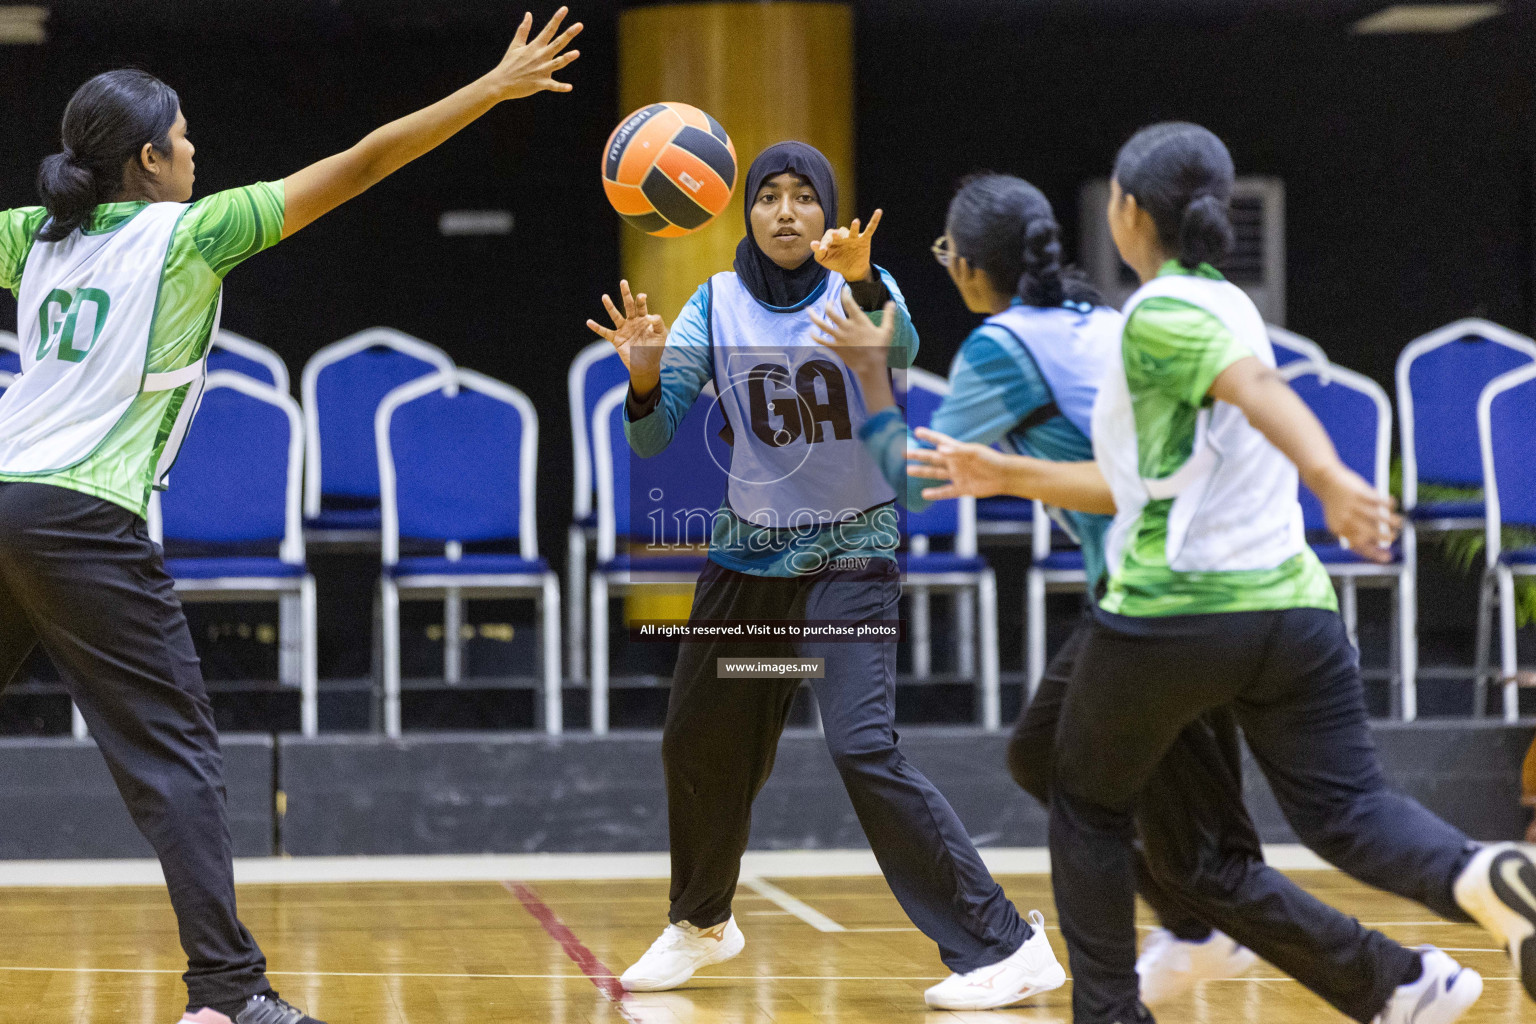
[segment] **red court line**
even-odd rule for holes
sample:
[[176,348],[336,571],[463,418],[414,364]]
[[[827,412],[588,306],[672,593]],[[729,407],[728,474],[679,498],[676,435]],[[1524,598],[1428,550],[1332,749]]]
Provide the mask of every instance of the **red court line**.
[[626,1020],[637,1021],[621,1004],[627,994],[617,978],[575,935],[550,907],[542,901],[533,889],[523,883],[504,882],[503,886],[518,898],[527,911],[539,922],[548,935],[558,943],[567,955],[582,971],[598,990],[619,1007],[620,1012]]

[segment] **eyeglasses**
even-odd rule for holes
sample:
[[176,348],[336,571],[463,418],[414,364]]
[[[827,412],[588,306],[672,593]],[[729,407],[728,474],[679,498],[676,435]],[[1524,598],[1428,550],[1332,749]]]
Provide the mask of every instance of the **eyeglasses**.
[[940,266],[949,269],[955,254],[950,238],[947,233],[938,237],[930,247],[930,251]]

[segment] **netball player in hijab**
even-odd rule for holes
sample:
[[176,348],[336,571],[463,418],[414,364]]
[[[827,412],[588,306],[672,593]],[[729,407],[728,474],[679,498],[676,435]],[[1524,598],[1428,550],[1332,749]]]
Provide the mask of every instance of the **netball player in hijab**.
[[318,1024],[271,990],[261,949],[237,917],[220,752],[213,718],[185,617],[144,520],[151,489],[161,486],[199,402],[208,346],[217,329],[223,277],[240,262],[285,238],[435,147],[503,101],[571,87],[550,78],[579,55],[562,51],[582,26],[560,30],[564,7],[536,36],[526,15],[499,65],[449,97],[373,132],[355,146],[281,179],[214,194],[193,203],[194,150],[176,92],[147,73],[123,69],[98,75],[78,89],[63,114],[63,151],[44,160],[38,178],[44,205],[0,211],[0,284],[17,296],[24,372],[0,399],[0,687],[13,676],[34,646],[41,643],[84,717],[138,826],[160,857],[188,963],[186,1021],[201,1024]]
[[[746,175],[746,230],[732,272],[715,275],[699,289],[670,330],[624,285],[622,311],[604,298],[615,326],[588,325],[615,345],[631,373],[625,427],[631,446],[643,458],[661,453],[704,386],[713,380],[733,436],[728,491],[715,519],[708,561],[696,585],[692,620],[896,622],[900,585],[895,557],[899,534],[894,490],[857,436],[868,418],[861,386],[837,357],[813,341],[813,315],[848,297],[885,320],[890,331],[889,366],[908,367],[919,343],[895,280],[871,263],[871,240],[880,218],[837,229],[837,194],[830,165],[818,151],[800,143],[780,143],[757,157]],[[895,642],[736,643],[698,639],[681,643],[663,737],[672,865],[670,924],[620,981],[631,990],[664,990],[682,985],[699,969],[736,956],[745,943],[730,910],[748,834],[752,801],[771,772],[776,746],[800,680],[719,679],[716,658],[788,656],[824,659],[824,678],[812,679],[828,747],[883,873],[910,920],[936,943],[951,976],[925,993],[929,1007],[990,1010],[1063,985],[1064,972],[1051,951],[1038,913],[1026,923],[992,879],[951,806],[897,748],[894,721]]]

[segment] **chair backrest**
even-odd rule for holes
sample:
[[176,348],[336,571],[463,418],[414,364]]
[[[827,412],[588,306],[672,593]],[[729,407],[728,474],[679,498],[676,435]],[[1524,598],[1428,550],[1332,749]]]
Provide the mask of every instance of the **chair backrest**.
[[375,438],[380,482],[383,560],[386,565],[398,562],[400,537],[456,543],[516,539],[522,558],[537,558],[536,505],[538,419],[531,402],[521,390],[471,370],[453,369],[413,380],[391,391],[379,405],[375,418]]
[[[969,556],[976,554],[975,498],[967,498],[937,501],[921,512],[904,511],[903,527],[907,535],[914,537],[952,537],[956,553]],[[912,428],[930,425],[936,411],[951,389],[945,378],[919,368],[904,370],[905,384],[903,404],[907,424]]]
[[306,431],[306,454],[304,511],[309,517],[320,514],[323,494],[365,499],[379,498],[378,457],[375,445],[375,416],[382,399],[400,385],[433,373],[454,371],[454,363],[442,349],[390,328],[372,328],[322,348],[304,365],[301,386]]
[[[1392,411],[1388,394],[1374,380],[1335,364],[1321,364],[1299,360],[1286,365],[1280,371],[1321,422],[1344,463],[1385,494],[1388,490]],[[1326,525],[1321,503],[1303,483],[1298,489],[1306,530],[1324,530]]]
[[578,520],[590,515],[594,508],[595,486],[593,475],[593,449],[590,427],[598,403],[614,385],[628,382],[628,371],[610,342],[599,340],[588,345],[577,354],[568,372],[568,383],[574,464],[573,515]]
[[1536,362],[1500,376],[1486,386],[1479,399],[1477,417],[1487,505],[1486,530],[1487,557],[1491,565],[1501,552],[1501,530],[1504,523],[1536,528],[1536,431],[1531,428],[1536,422]]
[[1495,377],[1536,360],[1536,341],[1481,319],[1463,319],[1425,335],[1409,344],[1400,355],[1396,367],[1396,384],[1401,436],[1404,508],[1415,508],[1419,481],[1461,487],[1482,486],[1482,466],[1473,453],[1477,451],[1476,406],[1484,387]]
[[304,436],[301,409],[291,396],[236,372],[217,371],[209,374],[198,412],[172,468],[159,510],[159,530],[165,539],[213,546],[277,540],[282,560],[299,565],[305,560],[300,509]]
[[1299,361],[1308,361],[1326,366],[1329,361],[1322,348],[1315,342],[1308,338],[1272,324],[1266,324],[1267,332],[1275,355],[1277,366],[1282,366]]
[[11,332],[0,330],[0,371],[14,375],[21,373],[20,344],[18,337]]
[[206,367],[211,372],[225,370],[242,373],[270,386],[285,394],[291,393],[291,383],[288,370],[282,358],[273,349],[227,330],[220,330],[211,344]]
[[591,424],[597,497],[597,558],[603,562],[616,556],[618,539],[632,540],[660,551],[672,546],[708,543],[714,519],[725,495],[728,479],[729,447],[718,435],[725,422],[710,387],[681,420],[667,449],[655,458],[641,459],[630,449],[622,426],[628,382],[611,387],[597,402]]

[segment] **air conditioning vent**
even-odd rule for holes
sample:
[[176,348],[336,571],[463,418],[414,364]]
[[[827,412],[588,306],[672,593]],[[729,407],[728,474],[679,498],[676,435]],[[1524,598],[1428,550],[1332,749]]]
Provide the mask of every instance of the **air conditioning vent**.
[[[1282,327],[1285,322],[1285,286],[1284,187],[1281,179],[1269,177],[1242,177],[1235,182],[1231,213],[1237,245],[1222,269],[1228,279],[1245,290],[1268,322]],[[1104,216],[1110,189],[1106,178],[1086,183],[1080,196],[1082,250],[1079,263],[1110,304],[1120,307],[1139,285],[1134,272],[1119,259]]]

